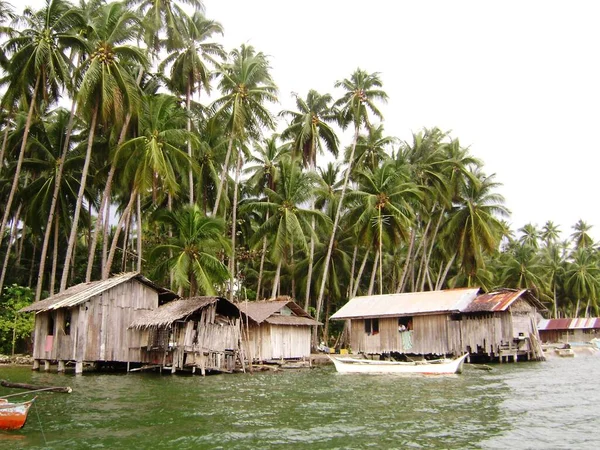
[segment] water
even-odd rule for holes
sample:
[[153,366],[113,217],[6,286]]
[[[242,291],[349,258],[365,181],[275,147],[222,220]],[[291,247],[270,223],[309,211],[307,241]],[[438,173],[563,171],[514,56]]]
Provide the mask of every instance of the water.
[[[533,448],[595,448],[600,422],[600,392],[597,375],[600,371],[600,356],[579,356],[573,359],[553,359],[543,363],[496,364],[491,372],[476,370],[467,365],[463,374],[454,376],[412,377],[365,375],[338,375],[331,366],[302,371],[208,376],[141,374],[64,374],[33,372],[28,368],[0,368],[0,378],[35,384],[68,385],[74,389],[72,394],[40,393],[36,408],[32,408],[26,426],[18,432],[0,432],[0,448],[97,448],[102,449],[125,448],[215,448],[238,449],[274,448],[348,449],[369,448]],[[0,395],[17,391],[0,388]]]

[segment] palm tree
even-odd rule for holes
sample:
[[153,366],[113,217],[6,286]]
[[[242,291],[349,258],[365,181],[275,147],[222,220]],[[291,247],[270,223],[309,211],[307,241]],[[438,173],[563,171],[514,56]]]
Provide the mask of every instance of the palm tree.
[[534,224],[528,223],[518,230],[518,232],[522,233],[521,238],[520,236],[519,241],[522,245],[531,247],[533,249],[538,249],[539,245],[538,241],[541,236],[541,232]]
[[597,302],[600,291],[600,268],[596,258],[590,249],[583,247],[575,250],[572,256],[572,261],[568,264],[565,275],[565,287],[572,293],[573,297],[578,301],[574,311],[575,317],[578,317],[580,301],[587,298],[587,302],[586,313],[591,305],[594,308],[596,316],[600,313]]
[[561,231],[557,225],[552,221],[547,221],[544,225],[541,232],[540,238],[544,241],[546,248],[556,243],[559,239]]
[[[155,192],[157,188],[156,183],[160,182],[163,192],[172,196],[178,194],[180,187],[178,174],[192,166],[190,158],[181,149],[187,141],[197,145],[197,138],[182,128],[187,121],[188,115],[180,106],[177,98],[166,94],[145,96],[139,120],[138,130],[140,135],[125,142],[119,149],[115,157],[116,161],[120,161],[126,158],[124,166],[124,178],[131,181],[132,187],[128,207],[122,215],[122,219],[127,218],[136,197],[140,192]],[[110,272],[122,221],[116,228],[107,263],[103,270],[103,277],[107,278]],[[138,217],[138,228],[141,229],[140,217]]]
[[84,73],[77,98],[80,111],[89,115],[90,122],[86,154],[76,208],[74,214],[61,281],[60,292],[66,289],[71,259],[77,235],[78,224],[89,167],[96,128],[98,122],[106,124],[110,121],[114,125],[121,124],[127,112],[139,102],[139,93],[137,85],[129,69],[130,64],[146,66],[147,60],[142,51],[138,48],[122,44],[136,37],[141,20],[134,14],[126,10],[122,3],[111,3],[100,8],[94,18],[93,31],[89,44],[90,54],[83,62],[79,70]]
[[5,48],[11,56],[8,69],[12,80],[8,90],[23,90],[25,94],[32,90],[28,112],[13,180],[0,227],[0,245],[9,218],[14,197],[18,184],[34,112],[40,101],[48,105],[59,97],[61,89],[69,86],[72,78],[71,63],[66,55],[69,49],[78,49],[84,47],[81,39],[70,32],[80,19],[79,12],[64,0],[48,0],[40,11],[34,11],[28,8],[24,11],[22,19],[28,27],[7,41]]
[[574,233],[570,236],[575,242],[575,248],[578,249],[590,248],[593,244],[593,240],[589,234],[590,229],[591,230],[592,226],[580,219],[573,227]]
[[[377,101],[387,101],[387,94],[381,89],[382,83],[378,73],[370,74],[358,68],[349,78],[336,82],[335,86],[343,88],[346,92],[334,105],[340,107],[340,118],[342,125],[346,126],[351,123],[354,125],[354,136],[348,161],[350,165],[347,169],[334,221],[326,258],[324,265],[324,272],[317,302],[316,319],[318,322],[322,308],[329,263],[335,240],[335,236],[341,215],[341,211],[354,159],[354,154],[362,126],[370,128],[369,112],[377,117],[383,118],[375,103]],[[317,339],[316,332],[313,338],[315,344]]]
[[184,207],[177,211],[159,210],[156,216],[156,220],[169,226],[175,231],[175,235],[167,240],[168,244],[160,244],[153,249],[150,255],[153,260],[158,263],[156,267],[157,271],[166,270],[171,272],[176,288],[185,289],[190,297],[200,294],[207,295],[215,295],[217,288],[230,277],[227,269],[220,260],[218,256],[221,252],[229,253],[231,249],[224,235],[225,225],[222,220],[205,216],[197,205]]
[[260,137],[262,126],[273,130],[274,126],[273,117],[264,104],[266,101],[277,102],[277,90],[269,73],[269,67],[267,57],[261,52],[256,53],[255,49],[251,46],[242,45],[239,49],[233,50],[230,54],[230,62],[221,66],[218,73],[221,77],[219,88],[223,96],[213,102],[212,107],[216,109],[216,115],[224,117],[229,138],[227,151],[222,171],[212,214],[215,216],[218,210],[224,184],[226,180],[233,144],[236,139],[244,140],[248,137],[256,139]]
[[[391,158],[385,149],[397,142],[397,138],[384,135],[384,128],[381,123],[367,130],[367,134],[359,136],[356,146],[354,160],[351,164],[357,168],[369,168],[372,172],[385,161]],[[346,148],[345,160],[348,161],[351,147]]]
[[502,236],[503,227],[500,218],[508,215],[510,211],[503,205],[504,197],[492,191],[500,185],[493,181],[494,175],[487,177],[479,172],[479,182],[468,181],[461,193],[461,199],[452,209],[444,231],[446,241],[449,249],[455,254],[460,269],[467,277],[469,287],[478,269],[485,267],[484,254],[490,254],[498,250],[498,245]]
[[282,162],[278,165],[280,177],[274,191],[266,187],[265,192],[267,198],[263,201],[249,202],[246,207],[247,210],[254,210],[264,213],[268,213],[269,218],[256,230],[252,240],[255,244],[261,242],[264,237],[271,236],[272,246],[271,258],[277,266],[271,297],[275,297],[279,288],[280,274],[283,260],[293,258],[293,250],[300,248],[303,252],[308,249],[306,235],[315,234],[310,225],[310,219],[314,218],[321,223],[326,224],[329,220],[322,212],[311,209],[305,209],[300,206],[313,196],[314,176],[309,173],[303,173],[295,162]]
[[[191,104],[193,93],[197,90],[199,97],[202,88],[209,94],[211,73],[205,62],[213,62],[213,55],[224,59],[225,53],[220,44],[205,41],[217,33],[223,34],[222,26],[217,22],[206,19],[202,13],[196,11],[192,17],[183,17],[184,25],[181,31],[183,46],[175,49],[158,65],[161,72],[170,66],[169,87],[175,92],[185,95],[187,109],[189,116],[187,124],[187,132],[191,133],[192,118],[191,113]],[[194,204],[194,189],[193,174],[191,168],[188,174],[189,182],[189,203]],[[188,142],[188,157],[193,158],[191,142]]]
[[[212,103],[217,115],[226,117],[229,139],[227,151],[213,211],[213,217],[217,213],[223,187],[227,176],[229,161],[234,141],[238,140],[242,147],[247,137],[258,139],[261,133],[261,127],[274,128],[273,117],[264,104],[267,100],[275,103],[277,90],[271,79],[267,58],[261,52],[256,53],[253,47],[243,45],[230,53],[230,63],[223,65],[219,71],[221,78],[219,86],[223,96]],[[235,257],[236,221],[239,176],[243,161],[241,147],[237,156],[232,209],[232,254],[229,262],[230,272],[232,277],[230,281],[230,298],[233,298],[233,278],[235,270]]]

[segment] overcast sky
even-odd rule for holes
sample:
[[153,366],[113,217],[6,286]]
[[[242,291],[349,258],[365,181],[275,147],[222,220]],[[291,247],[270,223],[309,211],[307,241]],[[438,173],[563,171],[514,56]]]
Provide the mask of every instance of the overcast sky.
[[269,55],[275,80],[279,87],[282,107],[293,108],[291,91],[304,96],[310,88],[337,96],[333,86],[336,80],[346,78],[357,68],[380,73],[390,100],[383,108],[386,133],[409,140],[413,131],[436,126],[448,132],[484,161],[486,173],[495,173],[512,214],[510,221],[515,230],[529,222],[542,226],[549,219],[559,224],[565,237],[569,235],[573,224],[580,218],[594,226],[591,234],[600,238],[600,211],[597,206],[598,182],[598,141],[600,94],[600,27],[598,23],[600,4],[592,1],[506,1],[498,2],[464,1],[306,0],[299,2],[272,0],[205,0],[207,17],[221,22],[225,29],[224,43],[228,49],[247,43]]
[[[573,224],[581,218],[593,226],[592,235],[600,240],[600,211],[597,206],[599,149],[596,137],[599,123],[600,87],[600,27],[598,23],[600,4],[594,1],[473,1],[305,0],[296,2],[280,0],[204,0],[207,17],[219,21],[226,30],[221,41],[228,51],[245,42],[270,56],[273,76],[280,90],[280,103],[273,110],[294,108],[291,91],[305,96],[309,88],[338,97],[340,93],[333,88],[335,81],[348,77],[358,67],[371,72],[379,72],[390,99],[382,108],[386,133],[405,140],[424,127],[438,127],[457,138],[485,163],[485,173],[495,174],[512,215],[509,221],[515,230],[530,222],[542,227],[548,219],[560,225],[564,238],[571,234]],[[41,5],[41,0],[31,0],[26,4]]]

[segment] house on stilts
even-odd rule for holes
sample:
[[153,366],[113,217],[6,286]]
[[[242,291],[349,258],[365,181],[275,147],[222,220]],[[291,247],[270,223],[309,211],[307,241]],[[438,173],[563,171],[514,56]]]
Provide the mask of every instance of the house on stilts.
[[179,370],[191,370],[194,374],[198,368],[203,376],[207,371],[232,372],[238,362],[243,369],[245,364],[241,340],[241,329],[242,315],[236,305],[222,297],[211,296],[180,299],[163,305],[156,309],[145,313],[130,323],[129,328],[140,334],[139,343],[140,347],[137,351],[147,356],[144,367],[157,367],[175,372]]
[[330,318],[349,321],[350,346],[353,353],[362,353],[368,355],[459,355],[468,352],[471,358],[483,361],[497,360],[504,361],[522,359],[543,359],[537,328],[537,316],[540,311],[546,311],[544,305],[528,290],[517,290],[505,289],[483,294],[479,288],[466,288],[424,292],[366,296],[353,298]]
[[538,322],[538,329],[541,341],[544,343],[575,343],[589,342],[595,339],[600,339],[600,318],[561,318],[559,319],[543,319]]
[[35,312],[34,339],[33,349],[34,369],[38,369],[43,362],[45,371],[49,369],[51,363],[58,362],[58,371],[64,371],[66,363],[75,363],[75,373],[82,373],[84,363],[105,364],[140,362],[146,358],[139,342],[140,335],[137,331],[128,329],[129,324],[144,312],[158,308],[159,304],[178,298],[176,294],[155,284],[138,273],[124,273],[105,280],[97,281],[75,285],[62,292],[23,308],[20,312]]
[[273,360],[294,359],[309,359],[311,354],[311,328],[320,324],[289,297],[279,297],[272,300],[241,302],[238,305],[240,309],[248,318],[247,323],[242,324],[247,335],[244,340],[248,342],[247,353],[248,359],[254,362],[261,362]]

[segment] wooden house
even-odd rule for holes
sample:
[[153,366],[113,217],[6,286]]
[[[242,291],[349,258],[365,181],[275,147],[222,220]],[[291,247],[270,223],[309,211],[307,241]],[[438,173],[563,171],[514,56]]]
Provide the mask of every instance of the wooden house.
[[288,359],[301,359],[310,357],[311,351],[311,328],[320,323],[315,320],[297,304],[288,297],[280,297],[273,300],[242,302],[238,304],[239,308],[248,318],[248,323],[244,325],[247,335],[248,348],[247,353],[250,361],[262,361]]
[[76,285],[60,293],[22,309],[21,312],[36,312],[35,319],[33,354],[35,370],[43,361],[46,371],[52,361],[58,361],[58,371],[63,371],[67,362],[75,362],[75,373],[82,373],[84,362],[121,362],[142,361],[143,356],[139,351],[138,333],[128,330],[129,324],[145,311],[156,309],[160,303],[174,299],[178,296],[170,291],[160,287],[138,273],[125,273],[109,279]]
[[535,319],[538,311],[547,309],[527,290],[503,290],[481,295],[479,287],[438,291],[368,296],[354,298],[333,315],[332,319],[349,320],[351,350],[356,353],[373,354],[458,355],[468,352],[472,357],[480,359],[507,359],[511,356],[515,362],[518,356],[537,359],[542,357]]
[[194,297],[170,302],[139,317],[130,324],[130,328],[140,331],[140,351],[147,355],[146,363],[173,371],[185,369],[191,369],[194,373],[198,367],[203,376],[207,370],[211,371],[230,372],[234,370],[237,360],[244,364],[241,348],[241,313],[236,305],[221,297]]
[[541,341],[544,343],[562,343],[589,342],[593,339],[600,339],[600,318],[563,318],[561,319],[543,319],[538,322],[538,329]]

